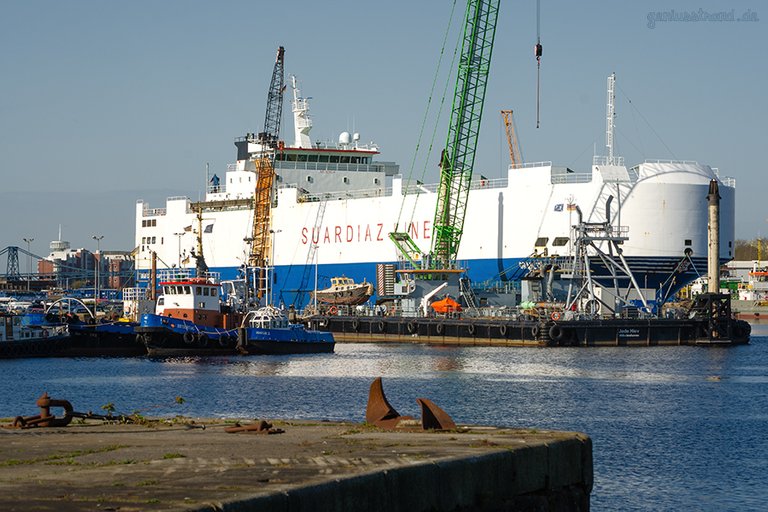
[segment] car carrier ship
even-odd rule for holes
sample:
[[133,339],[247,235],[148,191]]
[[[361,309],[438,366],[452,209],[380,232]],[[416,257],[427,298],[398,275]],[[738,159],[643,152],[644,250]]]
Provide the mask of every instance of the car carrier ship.
[[[721,205],[721,260],[730,260],[733,256],[735,180],[719,176],[717,169],[691,161],[649,160],[627,168],[620,157],[596,157],[590,170],[583,173],[545,161],[510,165],[504,178],[487,180],[481,176],[472,181],[466,212],[465,231],[457,259],[473,282],[513,282],[524,277],[532,261],[571,255],[573,247],[572,227],[575,223],[577,205],[587,221],[604,220],[606,199],[612,195],[619,206],[614,214],[616,225],[626,226],[623,253],[642,289],[656,291],[673,283],[669,293],[706,272],[707,238],[707,190],[711,179],[720,181]],[[378,145],[360,143],[360,134],[341,133],[337,143],[314,141],[310,135],[309,99],[302,97],[296,81],[292,76],[294,144],[280,144],[274,157],[275,187],[271,210],[271,253],[268,261],[274,272],[272,286],[275,303],[303,308],[310,302],[313,289],[327,287],[334,276],[375,283],[380,296],[390,284],[377,273],[377,264],[398,262],[398,252],[387,234],[398,230],[408,232],[414,240],[429,245],[438,186],[406,181],[395,163],[377,160]],[[211,172],[204,200],[196,205],[206,212],[198,223],[191,198],[170,196],[163,207],[155,208],[140,200],[136,206],[137,267],[140,280],[148,278],[152,251],[165,266],[193,267],[198,235],[202,238],[203,255],[210,269],[231,280],[243,272],[254,221],[255,161],[266,149],[252,133],[236,139],[237,161],[229,165],[222,179]],[[400,209],[415,212],[407,222],[396,225]]]

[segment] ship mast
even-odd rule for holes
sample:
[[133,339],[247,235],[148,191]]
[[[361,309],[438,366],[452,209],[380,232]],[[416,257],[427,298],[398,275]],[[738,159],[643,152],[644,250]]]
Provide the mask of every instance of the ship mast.
[[300,91],[298,87],[298,83],[295,76],[291,75],[291,81],[293,93],[292,110],[294,114],[295,140],[294,147],[303,148],[312,148],[312,142],[309,133],[312,127],[312,121],[309,115],[309,109],[308,98],[301,97]]

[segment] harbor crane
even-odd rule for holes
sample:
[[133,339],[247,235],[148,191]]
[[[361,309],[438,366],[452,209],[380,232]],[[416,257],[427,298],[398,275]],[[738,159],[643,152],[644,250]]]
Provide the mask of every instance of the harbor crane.
[[279,137],[282,112],[284,86],[284,47],[279,46],[268,93],[264,130],[256,136],[250,135],[248,142],[260,145],[260,155],[254,161],[257,176],[253,210],[254,212],[251,237],[249,239],[251,244],[248,265],[257,269],[258,275],[255,283],[257,296],[261,298],[266,288],[267,281],[266,267],[274,263],[268,260],[272,244],[270,235],[272,202],[275,172],[273,163],[276,151],[282,147]]
[[407,232],[392,232],[389,236],[405,259],[415,266],[426,270],[455,269],[457,256],[462,236],[471,181],[494,40],[500,0],[468,0],[467,5],[457,79],[452,106],[447,141],[441,156],[437,203],[433,227],[432,245],[429,253],[424,255]]

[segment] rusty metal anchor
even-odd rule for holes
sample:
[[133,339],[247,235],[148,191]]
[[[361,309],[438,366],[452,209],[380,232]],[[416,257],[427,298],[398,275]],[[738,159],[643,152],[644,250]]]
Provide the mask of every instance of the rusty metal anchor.
[[[14,427],[22,428],[45,427],[63,427],[68,425],[71,421],[73,417],[73,408],[70,402],[66,400],[61,400],[51,399],[46,391],[35,403],[40,409],[40,415],[23,417],[21,416],[16,417],[13,424]],[[50,414],[51,407],[60,407],[64,409],[64,416],[60,418]]]
[[[391,405],[386,398],[383,391],[382,378],[378,377],[373,382],[370,387],[368,402],[366,410],[366,422],[383,429],[390,430],[401,428],[401,424],[406,420],[413,420],[412,416],[401,416]],[[450,430],[456,428],[456,424],[447,413],[430,400],[418,397],[417,402],[421,406],[422,414],[421,427],[425,430]]]

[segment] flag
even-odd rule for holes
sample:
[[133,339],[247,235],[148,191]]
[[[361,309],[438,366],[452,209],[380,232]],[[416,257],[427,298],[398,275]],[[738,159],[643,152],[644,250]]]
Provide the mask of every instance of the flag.
[[561,202],[560,204],[556,204],[554,207],[554,211],[558,212],[562,212],[563,210],[563,206],[564,206]]
[[570,211],[575,211],[577,207],[577,205],[573,203],[569,203],[567,207],[567,210]]
[[185,227],[184,226],[184,231],[186,232],[190,232],[192,229],[192,225],[190,225]]
[[206,225],[203,232],[206,233],[212,233],[213,228],[213,224]]

